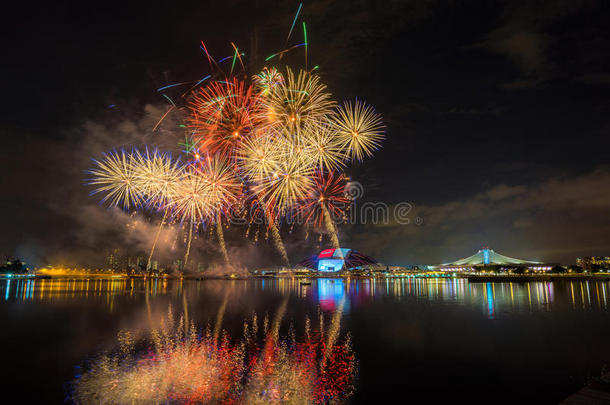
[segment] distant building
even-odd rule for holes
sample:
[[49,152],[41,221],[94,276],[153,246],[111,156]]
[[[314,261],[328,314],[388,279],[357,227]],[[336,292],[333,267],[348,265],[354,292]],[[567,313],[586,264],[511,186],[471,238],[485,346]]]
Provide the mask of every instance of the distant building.
[[483,248],[473,255],[463,259],[456,260],[456,261],[435,266],[432,267],[437,270],[448,271],[476,271],[485,269],[506,270],[521,268],[536,271],[550,271],[555,264],[550,263],[546,263],[530,260],[526,260],[513,258],[497,253],[493,250],[488,248]]
[[610,257],[606,256],[607,257],[599,256],[588,256],[584,257],[580,257],[576,259],[576,264],[584,269],[589,271],[597,269],[610,269]]
[[108,269],[117,270],[119,267],[119,249],[112,249],[114,250],[107,251],[106,254],[105,260],[106,268]]
[[18,274],[28,274],[28,269],[23,261],[22,263],[18,258],[13,260],[7,260],[5,265],[0,266],[0,274],[5,274],[9,275]]
[[184,269],[182,262],[183,261],[179,259],[175,259],[172,266],[175,270],[176,269],[179,271],[183,271]]
[[137,263],[137,257],[134,262],[132,258],[127,256],[120,248],[117,248],[106,251],[105,260],[106,269],[109,269],[117,271],[120,270],[125,270],[129,268],[133,268],[132,264]]

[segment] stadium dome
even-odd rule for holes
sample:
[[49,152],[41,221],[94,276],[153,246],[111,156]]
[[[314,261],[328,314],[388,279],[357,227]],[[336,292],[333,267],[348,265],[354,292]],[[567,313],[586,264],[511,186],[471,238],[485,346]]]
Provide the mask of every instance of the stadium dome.
[[356,269],[368,265],[373,265],[378,264],[377,260],[369,256],[348,248],[338,248],[336,249],[327,249],[322,251],[318,254],[306,259],[299,263],[299,265],[307,268],[321,272],[333,272]]

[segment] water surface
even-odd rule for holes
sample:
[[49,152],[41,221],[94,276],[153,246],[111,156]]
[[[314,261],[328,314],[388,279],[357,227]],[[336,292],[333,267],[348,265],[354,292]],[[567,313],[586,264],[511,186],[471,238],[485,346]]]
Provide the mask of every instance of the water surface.
[[311,285],[302,285],[299,279],[208,280],[202,281],[101,279],[61,280],[0,280],[0,324],[3,329],[0,340],[3,351],[3,381],[26,402],[60,403],[66,398],[70,382],[85,360],[96,353],[114,348],[119,330],[145,331],[165,317],[169,308],[176,314],[185,314],[199,326],[215,321],[220,307],[225,303],[222,325],[232,336],[241,337],[244,319],[274,314],[284,301],[288,301],[281,331],[286,333],[291,322],[301,334],[306,316],[314,317],[320,311],[330,319],[334,311],[341,311],[341,331],[350,334],[359,363],[359,375],[354,403],[370,403],[400,399],[405,402],[467,401],[477,403],[535,402],[554,404],[580,387],[591,377],[598,376],[605,365],[610,364],[610,296],[610,283],[606,281],[503,283],[470,283],[462,279],[433,279],[390,278],[377,280],[331,279],[313,279]]

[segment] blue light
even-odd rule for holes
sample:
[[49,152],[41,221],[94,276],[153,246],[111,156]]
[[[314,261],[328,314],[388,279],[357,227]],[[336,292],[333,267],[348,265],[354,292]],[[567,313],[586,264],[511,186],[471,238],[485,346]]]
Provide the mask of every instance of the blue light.
[[484,249],[483,252],[483,260],[484,264],[490,264],[490,250],[488,249]]
[[352,249],[344,248],[339,248],[334,250],[333,258],[339,258],[343,259],[348,255],[351,250]]
[[318,271],[323,272],[334,272],[342,270],[344,264],[344,260],[342,259],[320,259],[318,263]]
[[491,283],[487,283],[486,287],[487,297],[487,301],[488,319],[495,319],[495,308],[493,295],[493,291]]
[[332,311],[336,309],[337,305],[343,301],[345,305],[349,303],[346,302],[346,292],[344,282],[342,279],[318,279],[317,286],[318,299],[322,310],[325,311]]

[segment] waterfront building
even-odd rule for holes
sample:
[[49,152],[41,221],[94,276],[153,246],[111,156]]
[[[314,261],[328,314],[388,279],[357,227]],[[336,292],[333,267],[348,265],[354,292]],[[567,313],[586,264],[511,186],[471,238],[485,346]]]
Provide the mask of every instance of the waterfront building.
[[379,263],[374,258],[349,248],[339,248],[335,249],[327,249],[302,261],[297,265],[320,272],[336,272],[348,270],[349,271],[359,269],[374,267],[380,267],[387,268]]
[[0,274],[10,275],[15,274],[27,274],[29,270],[26,266],[24,262],[23,262],[18,259],[11,260],[7,258],[6,264],[1,266],[0,267]]
[[491,249],[486,247],[479,250],[478,252],[471,256],[448,263],[432,266],[435,270],[448,271],[473,271],[492,270],[503,271],[518,270],[541,271],[549,271],[557,264],[547,263],[531,260],[526,260],[514,258],[500,254]]
[[586,256],[584,257],[580,257],[576,259],[576,264],[585,270],[592,271],[602,269],[610,269],[610,256]]

